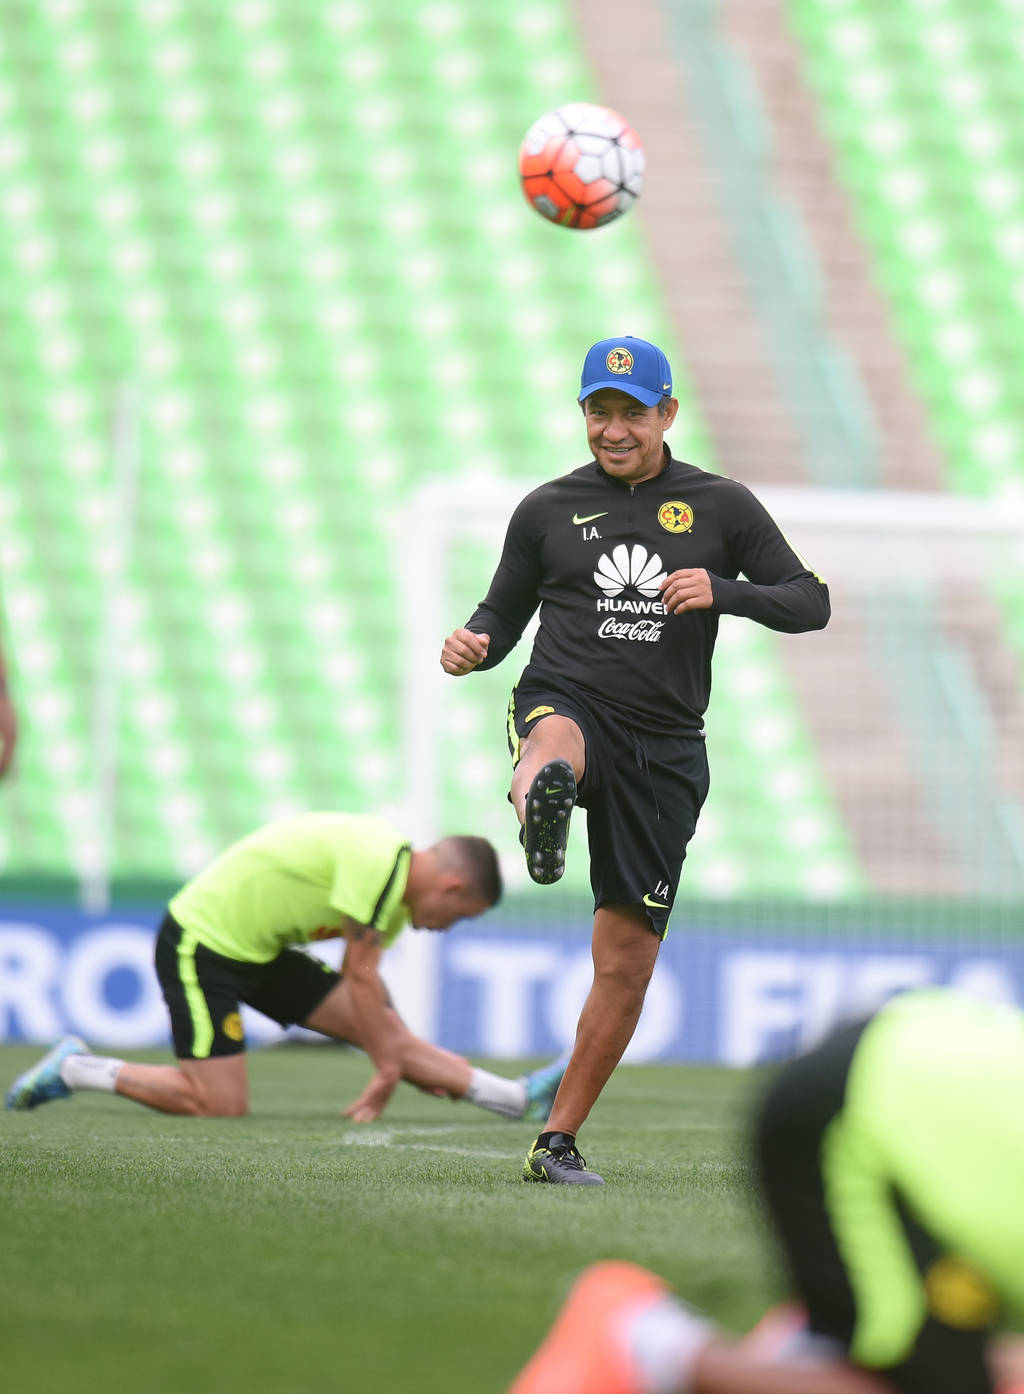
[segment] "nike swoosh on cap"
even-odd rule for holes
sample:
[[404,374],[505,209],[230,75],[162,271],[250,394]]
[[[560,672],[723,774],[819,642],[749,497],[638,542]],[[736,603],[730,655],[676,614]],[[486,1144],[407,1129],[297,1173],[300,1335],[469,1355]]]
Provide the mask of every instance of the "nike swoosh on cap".
[[643,904],[650,908],[670,908],[667,904],[654,900],[649,894],[645,894],[643,898]]
[[607,515],[607,511],[605,511],[582,517],[574,513],[572,520],[573,525],[581,525]]

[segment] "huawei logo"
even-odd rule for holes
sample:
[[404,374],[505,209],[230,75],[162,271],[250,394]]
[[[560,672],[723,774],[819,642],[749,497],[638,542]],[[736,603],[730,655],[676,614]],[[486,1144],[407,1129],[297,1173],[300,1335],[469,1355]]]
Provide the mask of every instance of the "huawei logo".
[[594,576],[594,580],[607,597],[618,596],[629,586],[633,586],[642,596],[654,598],[660,595],[660,585],[667,573],[663,570],[660,556],[656,552],[649,555],[645,547],[637,543],[630,548],[623,543],[614,548],[610,557],[605,553],[600,557]]

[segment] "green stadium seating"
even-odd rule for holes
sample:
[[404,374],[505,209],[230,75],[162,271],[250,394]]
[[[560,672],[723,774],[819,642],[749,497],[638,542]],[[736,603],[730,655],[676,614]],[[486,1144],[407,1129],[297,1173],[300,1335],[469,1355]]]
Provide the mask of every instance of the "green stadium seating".
[[[637,223],[571,237],[531,214],[517,191],[513,157],[524,129],[542,110],[593,92],[562,0],[525,0],[514,7],[436,0],[397,9],[363,0],[6,0],[0,55],[0,467],[0,569],[24,727],[19,776],[0,798],[0,857],[7,872],[101,871],[108,850],[115,875],[180,877],[260,821],[298,806],[400,807],[404,796],[401,623],[396,563],[413,528],[417,488],[434,478],[517,479],[525,489],[580,460],[583,442],[571,395],[583,345],[620,327],[670,343]],[[731,689],[760,683],[766,716],[742,740],[723,739],[694,885],[714,895],[777,889],[834,895],[857,886],[857,871],[767,634],[725,642],[715,695],[725,728]],[[513,667],[489,681],[454,685],[443,745],[478,752],[438,794],[444,823],[469,823],[512,848],[501,718]],[[140,460],[134,527],[127,537],[111,504],[117,403],[127,403]],[[93,797],[105,750],[94,716],[108,680],[116,711],[117,817],[108,849]],[[496,557],[490,547],[463,564],[437,642],[477,600]],[[683,381],[675,453],[709,463],[698,414]],[[108,578],[119,536],[129,547],[116,617]]]
[[1019,78],[1021,9],[1009,1],[978,6],[967,0],[911,0],[899,5],[879,5],[867,0],[791,0],[790,8],[844,173],[921,387],[942,440],[951,473],[950,486],[964,492],[1019,498],[1024,491],[1023,395],[1015,368],[1024,290],[1024,181],[1020,169],[1024,138],[1024,99]]
[[[975,6],[968,0],[910,0],[900,5],[876,5],[869,0],[791,0],[790,8],[836,149],[914,372],[948,462],[950,489],[1019,504],[1024,495],[1024,392],[1017,367],[1024,296],[1024,96],[1020,80],[1022,10],[1013,0]],[[994,568],[989,586],[997,599],[1024,678],[1024,595]]]

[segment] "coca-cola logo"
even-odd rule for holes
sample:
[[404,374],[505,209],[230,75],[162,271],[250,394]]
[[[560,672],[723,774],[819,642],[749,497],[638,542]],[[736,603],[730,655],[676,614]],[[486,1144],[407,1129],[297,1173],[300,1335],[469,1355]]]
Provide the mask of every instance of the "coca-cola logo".
[[665,621],[656,621],[648,619],[642,619],[635,621],[620,621],[609,617],[602,622],[597,631],[599,637],[625,640],[635,642],[659,642]]

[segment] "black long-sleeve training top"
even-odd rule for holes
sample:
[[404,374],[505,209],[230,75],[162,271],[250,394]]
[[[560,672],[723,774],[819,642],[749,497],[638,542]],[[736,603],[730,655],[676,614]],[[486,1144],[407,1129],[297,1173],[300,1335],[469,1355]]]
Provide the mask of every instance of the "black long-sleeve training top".
[[[614,710],[626,724],[667,732],[700,732],[711,692],[711,663],[720,614],[743,616],[779,631],[794,633],[823,628],[831,615],[827,586],[797,555],[764,507],[743,484],[673,459],[665,447],[666,466],[658,476],[633,486],[607,475],[595,461],[540,486],[520,501],[510,520],[500,561],[486,596],[465,627],[490,636],[489,655],[480,668],[493,668],[512,650],[539,604],[540,620],[526,677],[549,677]],[[671,615],[660,599],[659,580],[683,568],[706,568],[712,583],[714,607]]]

